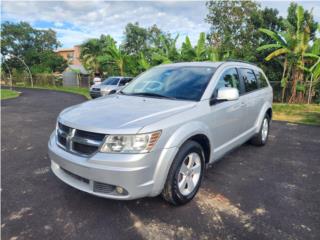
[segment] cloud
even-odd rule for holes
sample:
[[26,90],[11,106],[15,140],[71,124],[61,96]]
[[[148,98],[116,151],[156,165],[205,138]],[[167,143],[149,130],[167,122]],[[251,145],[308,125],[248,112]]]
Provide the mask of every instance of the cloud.
[[[88,38],[98,37],[102,34],[111,34],[119,44],[123,39],[123,32],[127,23],[132,22],[139,22],[140,26],[147,27],[155,24],[163,30],[174,35],[179,34],[178,45],[180,46],[187,34],[190,38],[192,43],[195,44],[201,32],[209,32],[209,26],[204,20],[206,16],[207,12],[205,1],[165,1],[156,2],[150,1],[89,1],[70,0],[66,1],[2,1],[2,20],[19,21],[26,21],[31,23],[33,27],[43,28],[49,25],[57,32],[58,38],[64,47],[70,47],[77,44],[80,44]],[[287,8],[291,2],[287,1],[281,1],[277,2],[276,6],[274,1],[261,1],[262,7],[278,7],[279,15],[286,16]],[[313,12],[316,20],[320,22],[320,3],[316,1],[301,1],[299,3],[309,10],[313,7]]]
[[96,37],[102,34],[109,34],[113,36],[117,42],[121,42],[123,38],[123,32],[127,23],[132,22],[139,22],[140,26],[147,27],[155,24],[163,30],[172,33],[173,35],[180,34],[179,44],[183,41],[185,35],[189,35],[192,42],[195,43],[198,38],[200,32],[209,30],[209,26],[204,21],[206,13],[205,2],[121,2],[83,1],[48,1],[44,2],[32,1],[26,2],[10,1],[4,1],[2,8],[2,18],[5,20],[30,22],[35,28],[40,21],[52,22],[53,29],[57,32],[58,37],[65,47],[70,47],[75,44],[78,44],[89,38]]

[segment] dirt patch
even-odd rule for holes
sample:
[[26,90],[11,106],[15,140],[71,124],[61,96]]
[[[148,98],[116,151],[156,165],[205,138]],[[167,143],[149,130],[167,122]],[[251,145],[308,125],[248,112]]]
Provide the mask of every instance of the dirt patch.
[[221,229],[225,227],[221,215],[224,214],[234,218],[241,223],[241,224],[246,230],[250,232],[255,229],[254,225],[251,220],[251,215],[244,212],[237,206],[231,203],[227,198],[220,194],[216,194],[210,193],[205,190],[202,190],[197,193],[196,200],[197,204],[202,213],[210,217],[212,221],[212,225],[217,228]]
[[161,240],[172,239],[185,239],[183,240],[193,239],[193,232],[191,228],[186,228],[182,226],[178,226],[172,225],[156,220],[152,220],[147,222],[142,220],[136,215],[131,211],[128,208],[130,218],[132,219],[133,223],[133,228],[140,234],[143,239]]

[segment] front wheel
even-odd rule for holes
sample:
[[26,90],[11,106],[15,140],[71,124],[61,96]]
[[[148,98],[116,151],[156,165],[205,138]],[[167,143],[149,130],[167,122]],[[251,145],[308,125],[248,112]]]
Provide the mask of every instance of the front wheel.
[[201,145],[194,141],[187,141],[180,149],[175,158],[169,171],[165,185],[162,194],[163,198],[167,201],[174,205],[181,205],[185,204],[191,200],[196,194],[200,186],[203,176],[205,164],[204,155]]
[[268,139],[270,124],[270,120],[268,115],[265,115],[265,116],[262,122],[259,133],[252,138],[250,142],[254,145],[258,146],[262,146],[265,145]]

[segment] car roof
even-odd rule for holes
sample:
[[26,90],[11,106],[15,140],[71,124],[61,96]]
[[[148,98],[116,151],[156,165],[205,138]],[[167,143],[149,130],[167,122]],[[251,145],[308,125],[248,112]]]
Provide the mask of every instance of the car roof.
[[106,78],[105,79],[105,80],[109,78],[133,78],[129,76],[110,76]]
[[224,62],[178,62],[180,63],[163,64],[156,66],[159,67],[182,67],[186,66],[201,67],[217,67],[223,63]]
[[259,69],[260,71],[260,68],[258,67],[253,63],[246,62],[242,61],[238,60],[240,61],[227,61],[211,62],[207,61],[203,62],[185,62],[166,64],[162,64],[155,67],[212,67],[217,68],[222,65],[229,66],[248,67],[254,69]]

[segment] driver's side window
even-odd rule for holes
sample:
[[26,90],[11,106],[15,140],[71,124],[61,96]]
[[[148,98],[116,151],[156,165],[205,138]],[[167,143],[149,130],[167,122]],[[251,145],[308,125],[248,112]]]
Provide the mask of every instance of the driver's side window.
[[240,93],[240,82],[237,70],[235,68],[231,68],[223,72],[223,73],[219,79],[217,84],[215,88],[214,95],[216,96],[217,93],[220,88],[224,87],[228,87],[237,88],[239,91]]

